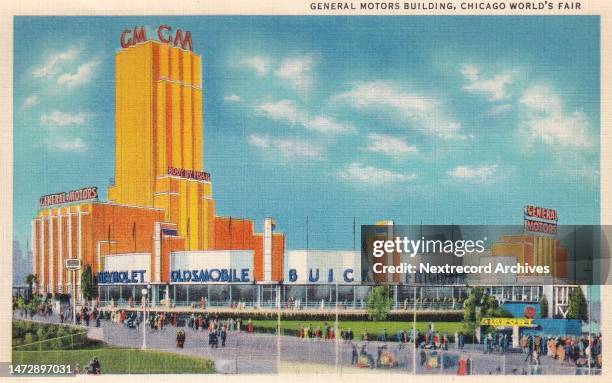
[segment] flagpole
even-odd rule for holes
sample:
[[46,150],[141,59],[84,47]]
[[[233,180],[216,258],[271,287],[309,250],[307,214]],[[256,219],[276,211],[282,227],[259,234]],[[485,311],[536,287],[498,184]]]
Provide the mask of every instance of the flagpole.
[[338,290],[338,282],[336,282],[335,287],[336,298],[335,301],[335,320],[334,329],[335,351],[335,359],[336,369],[338,373],[340,372],[339,367],[339,349],[338,326],[338,321],[339,317],[338,306],[338,299],[339,295]]
[[416,321],[416,289],[416,284],[414,284],[413,291],[414,291],[413,298],[413,374],[416,375],[416,362],[417,342]]

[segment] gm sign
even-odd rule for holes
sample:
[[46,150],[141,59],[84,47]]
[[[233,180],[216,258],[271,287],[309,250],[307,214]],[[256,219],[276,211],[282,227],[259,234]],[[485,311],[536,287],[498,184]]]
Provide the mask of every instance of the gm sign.
[[[159,42],[179,47],[183,49],[193,51],[193,44],[190,31],[183,31],[180,29],[173,30],[171,26],[165,25],[160,25],[157,29],[157,39]],[[149,40],[147,36],[144,26],[140,26],[133,29],[125,29],[120,36],[120,44],[122,48],[127,48],[135,45],[139,43],[143,43]]]

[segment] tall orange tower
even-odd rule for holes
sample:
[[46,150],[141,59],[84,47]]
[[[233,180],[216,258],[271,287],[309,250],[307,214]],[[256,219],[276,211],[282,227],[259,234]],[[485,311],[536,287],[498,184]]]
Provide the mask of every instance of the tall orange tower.
[[116,72],[116,86],[115,183],[108,191],[109,202],[134,206],[160,208],[165,211],[165,221],[177,223],[178,234],[185,239],[185,250],[205,250],[213,247],[214,225],[214,205],[209,174],[203,172],[202,149],[202,98],[201,57],[193,52],[150,40],[118,51],[115,58]]

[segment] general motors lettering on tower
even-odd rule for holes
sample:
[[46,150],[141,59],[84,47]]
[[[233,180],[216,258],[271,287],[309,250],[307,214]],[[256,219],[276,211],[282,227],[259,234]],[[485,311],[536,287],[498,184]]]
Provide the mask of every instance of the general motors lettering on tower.
[[[180,29],[173,30],[171,26],[165,25],[160,25],[157,29],[157,41],[192,51],[193,51],[193,44],[190,31],[186,31],[184,32]],[[146,34],[145,26],[140,26],[133,29],[125,29],[120,36],[120,43],[122,48],[126,48],[149,40]]]
[[97,187],[87,187],[81,189],[47,195],[40,197],[39,202],[40,208],[48,207],[48,206],[64,204],[76,202],[89,200],[93,200],[98,198]]

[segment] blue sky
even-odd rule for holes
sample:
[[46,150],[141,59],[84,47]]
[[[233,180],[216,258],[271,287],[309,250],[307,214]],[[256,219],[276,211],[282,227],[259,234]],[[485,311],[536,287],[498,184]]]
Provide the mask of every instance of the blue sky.
[[25,244],[40,195],[97,184],[105,200],[108,181],[114,174],[114,54],[119,48],[119,35],[124,28],[165,24],[192,32],[195,51],[202,55],[204,99],[204,167],[211,173],[218,214],[255,219],[259,229],[265,216],[275,217],[278,229],[287,233],[288,249],[303,248],[306,244],[306,218],[308,214],[310,248],[353,248],[353,216],[359,226],[390,218],[401,224],[521,224],[523,204],[535,204],[559,209],[559,224],[599,224],[599,131],[600,55],[598,17],[94,17],[15,17],[14,29],[14,238]]

